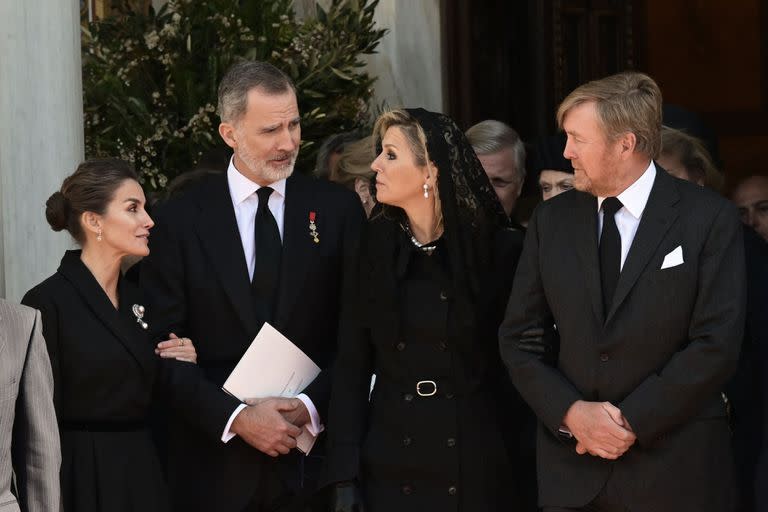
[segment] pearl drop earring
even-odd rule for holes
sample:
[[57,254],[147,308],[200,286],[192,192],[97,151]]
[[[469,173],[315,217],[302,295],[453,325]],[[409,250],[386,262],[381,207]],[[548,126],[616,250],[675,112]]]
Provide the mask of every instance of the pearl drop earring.
[[423,185],[423,191],[424,197],[425,199],[429,198],[429,194],[428,189],[429,191],[429,187],[428,183],[425,182]]

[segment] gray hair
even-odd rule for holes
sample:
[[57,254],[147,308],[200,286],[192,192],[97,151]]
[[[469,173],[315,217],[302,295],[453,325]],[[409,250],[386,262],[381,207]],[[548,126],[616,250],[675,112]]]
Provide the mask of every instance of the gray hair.
[[250,90],[258,88],[270,95],[278,95],[292,90],[295,94],[296,90],[291,78],[282,71],[269,63],[257,61],[242,60],[231,66],[222,79],[218,89],[218,103],[217,112],[223,122],[236,122],[245,115],[247,108],[247,95]]
[[524,181],[526,174],[525,164],[526,156],[525,147],[518,133],[512,128],[503,122],[495,120],[484,120],[474,125],[466,131],[466,136],[477,155],[487,155],[496,153],[509,147],[512,151],[518,177],[520,184]]

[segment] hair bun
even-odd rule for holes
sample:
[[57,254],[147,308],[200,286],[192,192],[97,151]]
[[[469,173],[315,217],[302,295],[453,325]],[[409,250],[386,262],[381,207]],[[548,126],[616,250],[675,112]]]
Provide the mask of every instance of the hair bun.
[[67,228],[70,212],[70,207],[69,202],[66,198],[60,191],[56,191],[50,196],[46,202],[46,209],[45,213],[47,221],[53,230],[57,232]]

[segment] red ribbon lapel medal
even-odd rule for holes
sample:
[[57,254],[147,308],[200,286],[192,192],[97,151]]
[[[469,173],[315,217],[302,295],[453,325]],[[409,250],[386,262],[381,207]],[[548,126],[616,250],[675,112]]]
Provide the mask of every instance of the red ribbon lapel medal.
[[319,235],[315,221],[316,221],[316,212],[310,210],[309,215],[309,223],[310,235],[315,243],[319,243]]

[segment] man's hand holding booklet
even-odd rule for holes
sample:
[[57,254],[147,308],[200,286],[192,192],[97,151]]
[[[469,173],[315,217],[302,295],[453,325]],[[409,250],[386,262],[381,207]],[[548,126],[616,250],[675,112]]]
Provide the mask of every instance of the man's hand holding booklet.
[[[300,349],[270,324],[265,323],[222,387],[223,390],[244,402],[247,400],[273,397],[294,398],[306,388],[320,373],[320,368]],[[296,438],[298,450],[307,454],[314,444],[316,438],[308,428],[309,424],[304,424],[300,435]]]

